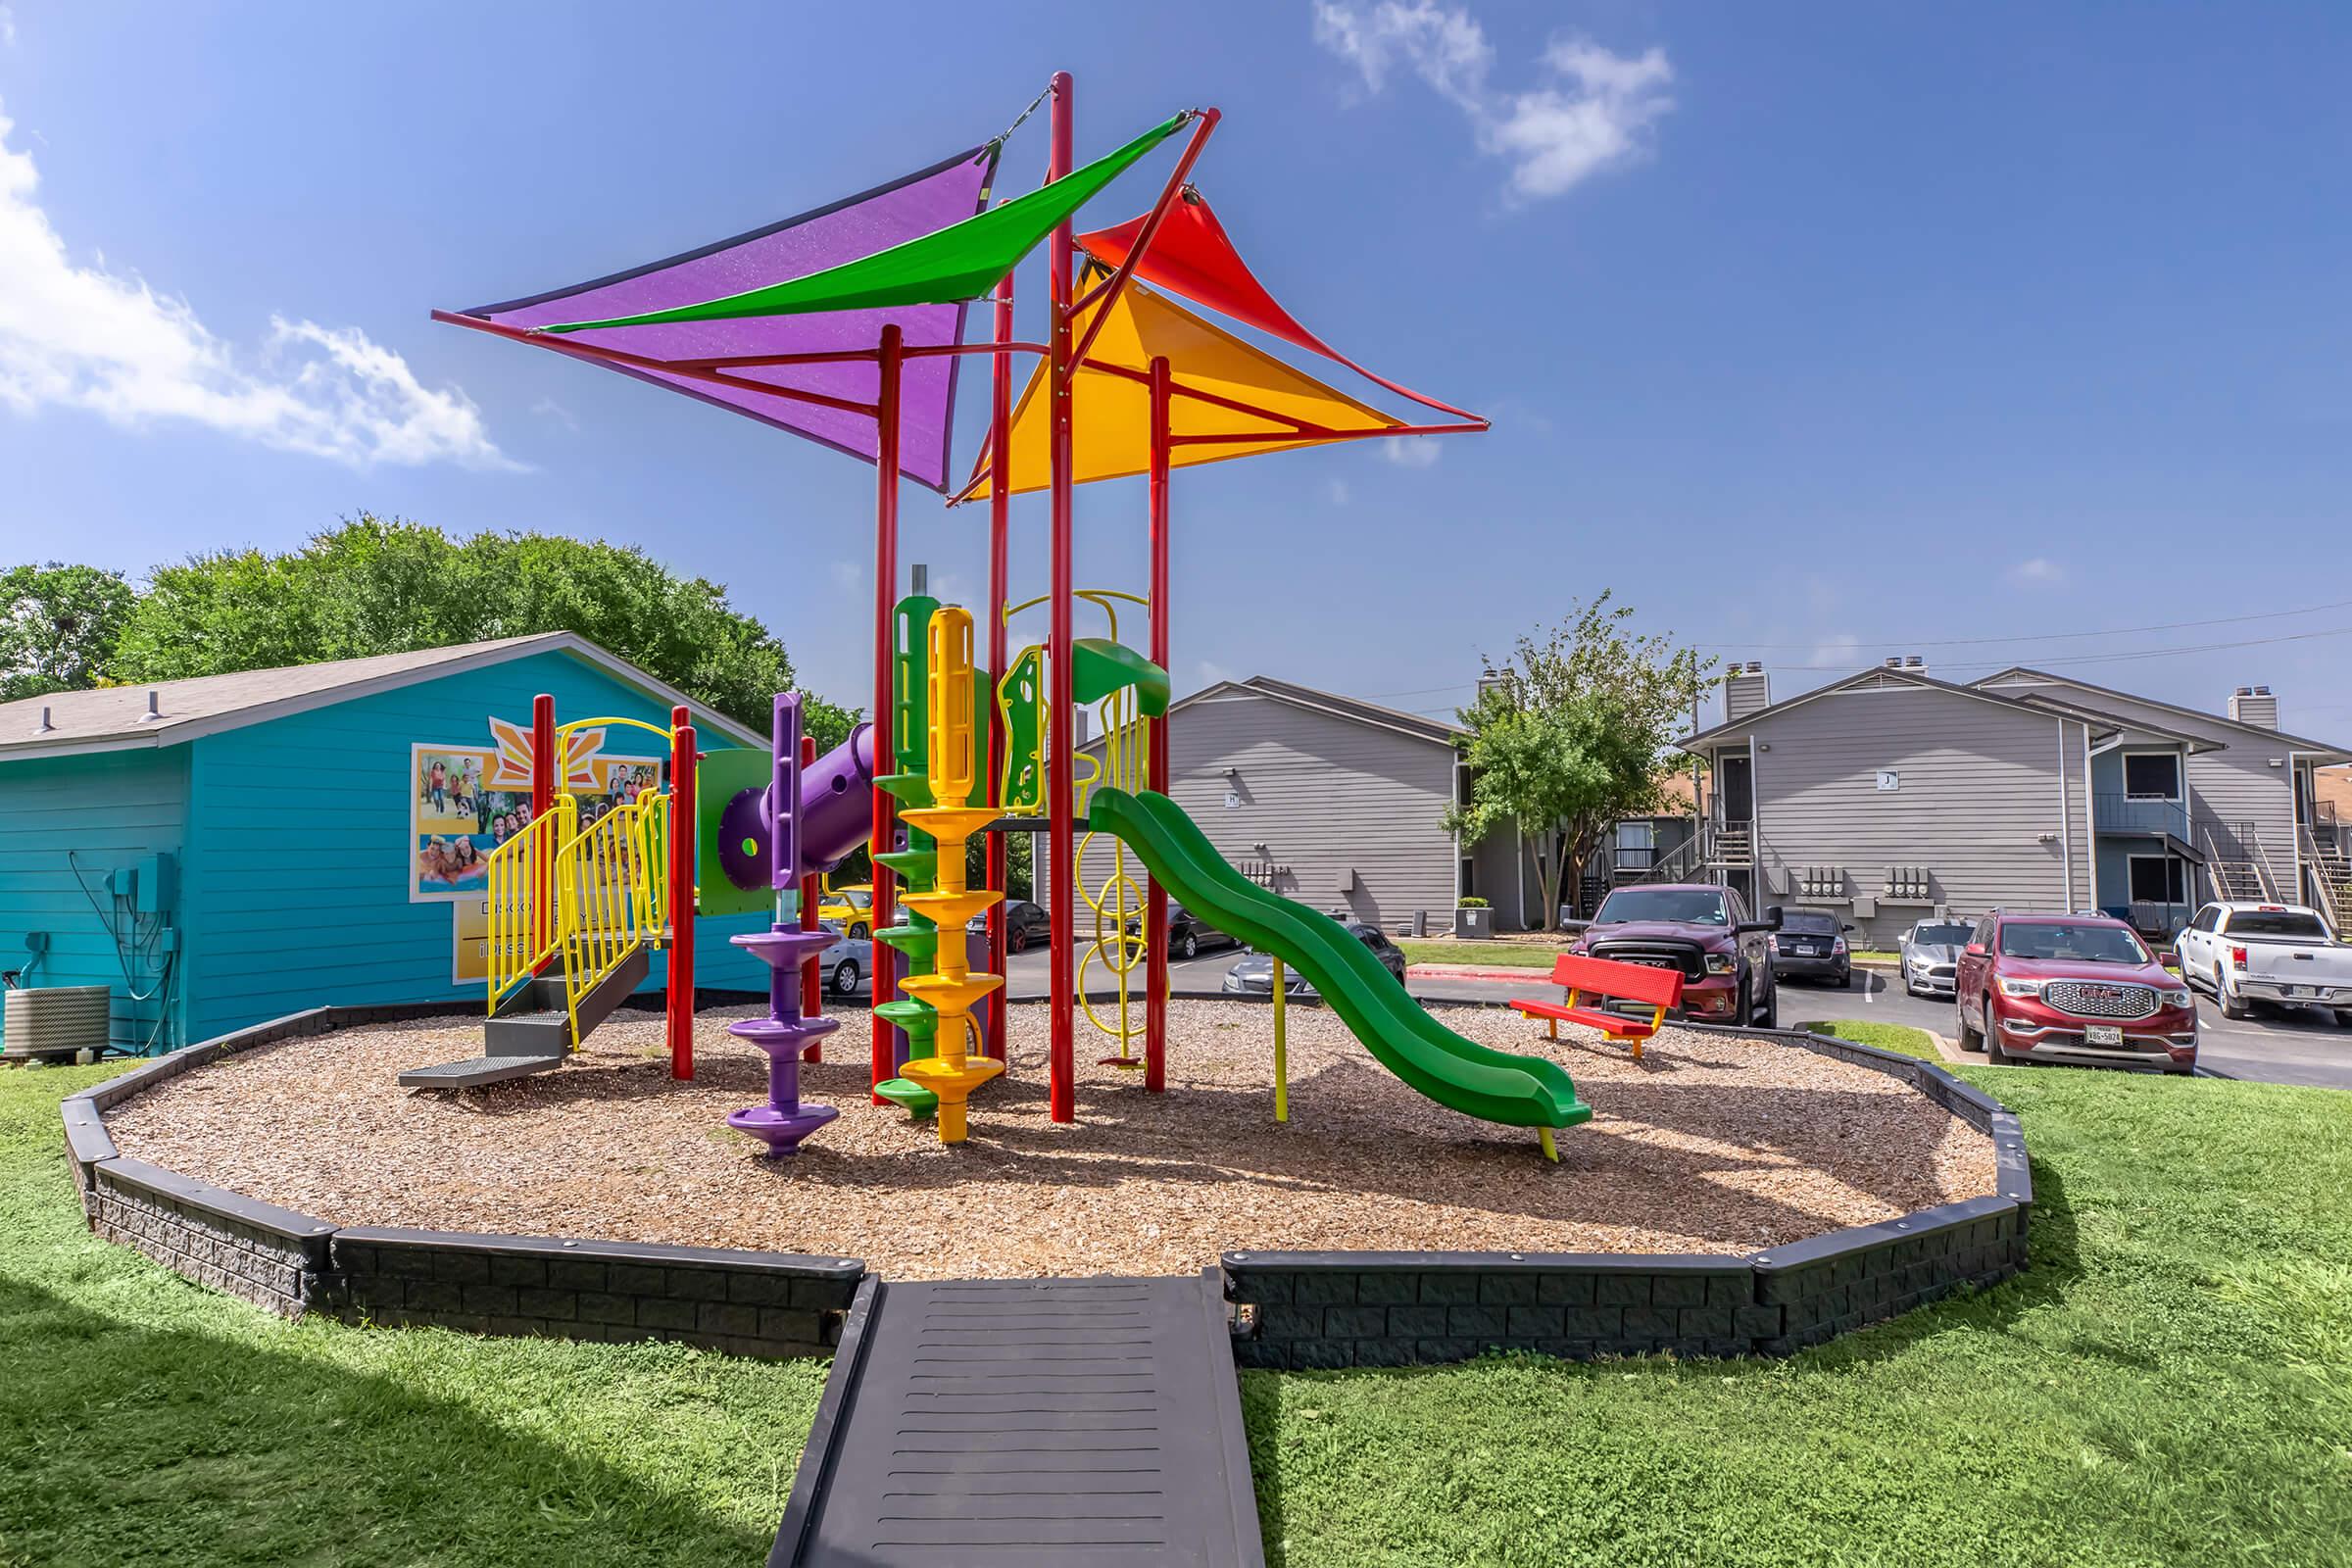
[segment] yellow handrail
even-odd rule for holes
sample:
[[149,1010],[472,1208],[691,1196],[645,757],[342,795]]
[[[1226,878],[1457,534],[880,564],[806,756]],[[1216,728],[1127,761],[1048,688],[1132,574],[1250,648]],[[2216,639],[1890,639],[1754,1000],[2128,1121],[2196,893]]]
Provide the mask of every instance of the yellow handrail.
[[566,1008],[575,1048],[579,1039],[578,1008],[580,998],[613,972],[642,946],[659,945],[664,936],[661,918],[666,903],[665,874],[668,818],[666,795],[649,790],[599,818],[572,836],[559,859],[558,908],[564,928]]
[[649,789],[581,829],[577,800],[566,794],[488,857],[488,1011],[494,1016],[503,1003],[560,954],[564,968],[565,1005],[573,1046],[577,1047],[579,999],[621,965],[640,946],[659,946],[666,940],[673,913],[666,871],[672,819],[669,794]]
[[547,906],[556,885],[555,868],[561,850],[572,837],[570,797],[560,797],[554,808],[541,814],[494,850],[487,859],[487,970],[488,1011],[494,1015],[506,998],[524,984],[561,949],[564,933],[559,910]]

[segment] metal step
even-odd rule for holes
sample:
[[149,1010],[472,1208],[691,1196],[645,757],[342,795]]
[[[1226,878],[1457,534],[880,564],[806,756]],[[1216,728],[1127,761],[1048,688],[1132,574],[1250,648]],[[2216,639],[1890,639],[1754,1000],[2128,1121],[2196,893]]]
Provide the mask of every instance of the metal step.
[[399,1074],[396,1081],[400,1086],[444,1089],[471,1087],[500,1082],[558,1068],[564,1064],[564,1054],[548,1055],[484,1056],[408,1070]]
[[560,1056],[569,1050],[569,1014],[560,1006],[507,1014],[488,1020],[485,1037],[485,1052],[492,1056],[544,1055]]

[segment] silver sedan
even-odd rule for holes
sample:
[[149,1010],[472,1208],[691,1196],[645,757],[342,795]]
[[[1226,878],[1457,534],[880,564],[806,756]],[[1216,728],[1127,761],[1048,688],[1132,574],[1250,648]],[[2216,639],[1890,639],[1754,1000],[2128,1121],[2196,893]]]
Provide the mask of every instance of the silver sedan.
[[1906,994],[1941,998],[1956,997],[1956,967],[1961,951],[1971,936],[1973,928],[1967,921],[1921,920],[1903,932],[1897,957]]
[[847,937],[834,921],[820,921],[818,928],[837,939],[817,959],[817,969],[828,993],[836,997],[849,998],[870,990],[872,971],[870,939]]

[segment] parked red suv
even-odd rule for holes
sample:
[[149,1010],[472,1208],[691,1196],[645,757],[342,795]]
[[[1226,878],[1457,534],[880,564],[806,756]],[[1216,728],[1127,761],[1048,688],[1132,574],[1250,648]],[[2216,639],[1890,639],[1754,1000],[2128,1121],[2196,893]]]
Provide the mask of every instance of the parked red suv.
[[2198,1023],[2191,995],[2179,977],[2164,969],[2134,932],[2122,921],[2105,916],[1994,911],[1979,920],[1957,962],[1956,1004],[1959,1041],[1965,1050],[1985,1050],[1992,1061],[2042,1060],[2142,1066],[2183,1075],[2194,1070]]

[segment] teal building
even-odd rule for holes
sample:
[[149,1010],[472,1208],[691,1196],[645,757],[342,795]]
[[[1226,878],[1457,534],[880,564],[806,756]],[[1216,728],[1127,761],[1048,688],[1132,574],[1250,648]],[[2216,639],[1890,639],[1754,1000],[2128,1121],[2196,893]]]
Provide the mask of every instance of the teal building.
[[[0,968],[15,986],[108,986],[115,1047],[157,1054],[310,1006],[481,999],[482,856],[508,833],[527,797],[527,740],[534,695],[553,695],[560,721],[611,715],[665,726],[683,695],[574,634],[554,633],[366,659],[48,696],[0,705]],[[619,726],[574,737],[572,792],[586,803],[662,777],[663,745],[645,730]],[[764,923],[758,914],[698,921],[697,989],[764,990],[767,972],[725,939]],[[766,746],[766,737],[692,703],[700,750]],[[657,956],[646,988],[666,986],[665,959]]]

